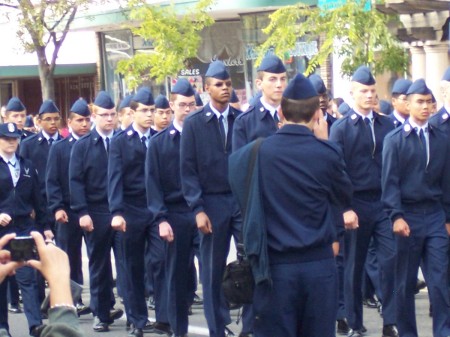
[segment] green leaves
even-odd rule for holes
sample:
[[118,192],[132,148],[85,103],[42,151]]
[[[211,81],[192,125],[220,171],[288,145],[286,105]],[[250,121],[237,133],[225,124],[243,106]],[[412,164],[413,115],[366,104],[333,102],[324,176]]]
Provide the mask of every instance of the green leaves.
[[262,31],[268,35],[268,39],[259,48],[259,56],[257,63],[261,61],[265,51],[272,49],[280,57],[293,48],[297,40],[314,40],[319,39],[320,45],[318,54],[312,57],[306,70],[306,75],[312,73],[317,66],[324,63],[330,54],[335,53],[344,58],[342,66],[342,75],[350,76],[359,65],[364,64],[369,65],[375,74],[387,71],[403,72],[407,69],[408,59],[407,53],[389,30],[388,23],[400,23],[395,17],[385,15],[372,8],[367,10],[366,1],[347,1],[344,5],[330,10],[326,10],[315,7],[309,7],[301,3],[294,6],[284,6],[270,15],[270,24]]
[[200,31],[214,23],[214,19],[207,13],[215,0],[199,0],[194,7],[186,7],[183,14],[178,13],[173,3],[165,7],[148,5],[144,0],[133,0],[128,2],[131,8],[130,19],[138,21],[139,27],[131,27],[133,34],[138,35],[147,40],[151,40],[154,47],[153,52],[146,54],[138,54],[127,60],[121,60],[118,64],[117,71],[123,75],[128,85],[134,89],[145,78],[152,78],[158,82],[163,82],[166,77],[176,75],[184,66],[185,60],[196,56],[198,48],[201,42]]

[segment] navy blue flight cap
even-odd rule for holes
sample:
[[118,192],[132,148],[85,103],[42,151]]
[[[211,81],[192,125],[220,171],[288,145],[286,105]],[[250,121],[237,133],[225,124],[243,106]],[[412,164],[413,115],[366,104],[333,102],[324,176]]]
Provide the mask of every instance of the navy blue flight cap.
[[424,79],[419,79],[412,83],[407,92],[407,95],[415,94],[426,95],[432,95],[432,92],[427,86]]
[[259,102],[261,97],[262,97],[262,92],[258,91],[260,92],[258,92],[249,100],[249,104],[250,106],[254,106]]
[[125,108],[129,108],[130,106],[131,101],[134,95],[130,94],[126,96],[125,96],[120,103],[119,107],[118,108],[119,111]]
[[157,96],[155,100],[155,108],[158,109],[166,109],[170,108],[169,102],[166,96],[160,94],[160,95]]
[[210,77],[215,78],[221,80],[225,80],[230,78],[230,76],[225,65],[222,61],[216,60],[210,64],[207,71],[205,75],[205,77]]
[[6,111],[17,111],[17,112],[26,110],[25,106],[23,104],[20,99],[16,97],[12,97],[8,102],[7,106],[6,107]]
[[[192,86],[188,80],[184,78],[180,78],[172,88],[171,93],[174,94],[178,94],[186,97],[190,97],[195,95],[195,92]],[[203,105],[203,104],[204,103],[200,104]]]
[[394,84],[392,90],[392,94],[401,94],[406,95],[407,92],[412,83],[413,82],[407,79],[399,78],[401,79],[397,79]]
[[286,72],[286,69],[283,62],[280,58],[273,54],[264,57],[260,65],[257,69],[257,71],[262,71],[270,73],[278,74]]
[[344,102],[339,106],[338,111],[342,116],[346,115],[351,109],[348,103]]
[[230,103],[239,103],[239,100],[236,94],[234,89],[233,89],[231,94]]
[[327,90],[325,85],[322,79],[319,75],[315,74],[313,74],[308,77],[312,84],[316,90],[318,94],[322,94],[326,93]]
[[388,115],[391,114],[392,110],[392,106],[391,106],[390,102],[389,102],[385,100],[380,100],[379,104],[380,108],[380,112],[384,114],[384,115]]
[[33,117],[31,115],[27,115],[29,116],[26,116],[26,121],[25,119],[24,127],[32,127],[36,126],[34,124]]
[[90,116],[90,111],[87,102],[82,98],[81,98],[74,102],[74,103],[70,109],[70,112],[76,113],[77,114],[86,117]]
[[150,89],[147,87],[141,87],[134,96],[132,100],[138,103],[148,106],[154,105],[155,103],[153,96]]
[[14,123],[9,123],[11,122],[7,123],[0,124],[0,137],[13,138],[20,138],[21,136],[20,132],[17,128],[16,124]]
[[449,66],[443,76],[442,80],[446,81],[450,81],[450,68]]
[[376,82],[370,70],[367,66],[360,66],[354,73],[352,77],[352,81],[360,83],[364,85],[374,85]]
[[196,106],[202,106],[204,105],[199,93],[197,92],[196,91],[194,95],[195,97]]
[[309,79],[304,76],[303,74],[299,73],[291,80],[283,93],[283,97],[294,100],[302,100],[310,98],[319,95]]
[[106,109],[111,109],[115,107],[114,103],[110,95],[105,91],[99,91],[95,99],[93,104],[99,107]]
[[58,108],[56,106],[53,100],[48,99],[43,102],[39,110],[39,115],[46,113],[58,113],[60,112]]

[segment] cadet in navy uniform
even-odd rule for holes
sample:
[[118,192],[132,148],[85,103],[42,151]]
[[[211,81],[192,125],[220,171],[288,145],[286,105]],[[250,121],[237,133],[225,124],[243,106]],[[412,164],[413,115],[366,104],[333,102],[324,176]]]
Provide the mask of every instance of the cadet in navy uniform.
[[[309,80],[299,73],[289,84],[284,92],[279,113],[287,120],[279,131],[262,142],[254,169],[250,197],[247,203],[244,242],[246,249],[258,244],[260,253],[256,258],[262,263],[261,256],[268,255],[268,270],[261,274],[253,269],[257,284],[254,295],[255,322],[254,327],[255,337],[271,337],[275,336],[292,337],[335,337],[335,325],[337,310],[337,289],[338,285],[336,265],[334,259],[332,245],[338,238],[332,203],[342,208],[350,206],[352,186],[347,174],[340,149],[335,145],[315,137],[313,131],[315,125],[323,115],[319,105],[319,96]],[[234,153],[230,158],[230,180],[236,196],[241,194],[242,169],[248,157],[242,154],[252,150],[251,144]],[[256,212],[257,218],[252,218],[252,210]],[[277,176],[277,183],[273,184],[273,176]]]
[[172,111],[168,99],[163,95],[158,95],[155,100],[155,110],[153,122],[153,128],[158,132],[164,129],[171,124],[172,116]]
[[132,116],[130,109],[130,104],[131,100],[134,95],[130,94],[126,96],[121,100],[121,101],[118,108],[118,117],[119,127],[121,130],[125,130],[132,122],[133,121]]
[[184,199],[181,187],[180,162],[180,142],[184,119],[190,113],[195,110],[196,106],[193,88],[186,79],[179,79],[176,84],[172,87],[170,99],[170,107],[174,112],[174,120],[169,126],[151,139],[146,160],[146,185],[148,206],[152,214],[152,221],[159,226],[160,236],[167,241],[166,248],[166,272],[168,288],[168,318],[175,337],[186,337],[188,330],[188,313],[192,300],[193,289],[192,284],[188,282],[187,277],[191,272],[191,257],[194,252],[194,248],[197,231],[195,216]]
[[[89,133],[79,139],[73,146],[69,166],[70,205],[72,210],[78,215],[80,226],[84,232],[89,258],[90,292],[91,296],[90,307],[95,317],[93,327],[96,332],[109,331],[109,325],[122,316],[123,312],[119,309],[109,312],[114,300],[112,289],[112,281],[111,250],[113,243],[114,232],[111,226],[111,216],[108,205],[107,188],[107,176],[108,154],[111,140],[116,122],[117,114],[112,99],[108,93],[100,90],[92,106],[92,112],[95,128]],[[116,255],[116,259],[122,258]]]
[[328,131],[330,130],[331,126],[337,119],[331,115],[327,112],[328,106],[330,100],[327,91],[327,89],[324,83],[322,78],[318,75],[317,74],[313,74],[309,76],[309,78],[312,84],[319,95],[320,103],[320,107],[323,113],[325,119],[328,125]]
[[[17,149],[21,135],[18,129],[14,123],[0,124],[0,236],[10,233],[15,233],[19,236],[28,236],[32,230],[42,231],[46,220],[45,203],[42,196],[37,173],[31,161],[16,155]],[[16,278],[22,293],[25,314],[28,322],[31,336],[39,336],[42,329],[42,324],[35,271],[29,265],[16,270]],[[0,335],[9,337],[9,332],[7,304],[7,283],[1,283],[0,288]],[[35,218],[30,215],[34,210]]]
[[395,127],[400,127],[405,121],[409,117],[409,112],[406,106],[407,97],[406,94],[408,90],[412,83],[410,80],[405,79],[397,79],[393,86],[392,91],[392,98],[391,100],[394,110],[389,116],[393,121]]
[[274,55],[268,55],[262,61],[257,70],[256,86],[262,91],[262,97],[254,102],[256,103],[250,106],[247,111],[239,116],[236,121],[233,131],[233,151],[238,149],[259,137],[266,137],[275,133],[278,128],[279,119],[277,115],[277,110],[280,104],[283,91],[286,87],[287,83],[287,78],[286,69],[281,59]]
[[240,232],[242,221],[238,205],[231,192],[228,180],[228,158],[231,151],[231,147],[234,121],[239,112],[228,105],[232,87],[230,76],[222,61],[214,61],[210,65],[206,73],[205,87],[212,101],[185,119],[181,140],[181,178],[183,193],[188,204],[195,215],[197,226],[200,232],[200,252],[202,263],[201,278],[203,287],[204,303],[204,310],[211,337],[224,337],[226,325],[231,321],[221,289],[221,283],[230,243],[231,236]]
[[111,225],[114,230],[123,232],[122,242],[126,273],[126,283],[124,301],[128,320],[134,325],[128,336],[143,336],[143,331],[152,332],[158,331],[170,334],[170,329],[167,317],[165,300],[164,256],[162,252],[162,257],[152,255],[152,262],[155,279],[156,322],[153,326],[148,320],[148,315],[145,297],[144,274],[144,255],[146,243],[153,250],[152,246],[159,246],[159,251],[163,251],[162,241],[159,235],[152,234],[151,214],[147,207],[144,169],[152,119],[155,108],[154,100],[150,88],[142,87],[131,100],[130,106],[134,122],[126,129],[113,138],[108,163],[108,194],[109,206],[112,217]]
[[396,263],[397,324],[400,336],[411,337],[418,336],[416,324],[414,298],[418,269],[423,258],[423,272],[428,286],[430,301],[433,308],[432,314],[433,322],[433,336],[438,337],[450,336],[450,298],[447,275],[448,261],[448,236],[450,232],[450,141],[445,133],[428,123],[428,119],[431,114],[432,99],[431,92],[423,79],[419,79],[410,86],[407,93],[408,99],[407,104],[410,116],[403,126],[386,136],[383,152],[383,166],[382,175],[383,201],[386,209],[393,222],[393,230],[396,235],[397,245]]
[[21,134],[21,140],[22,140],[33,134],[25,130],[24,131],[25,124],[27,117],[26,112],[26,108],[23,104],[20,99],[16,97],[12,97],[8,102],[6,106],[5,113],[4,123],[10,122],[15,123],[18,129]]
[[[354,100],[354,106],[345,117],[336,121],[332,126],[330,132],[330,140],[337,142],[343,150],[346,164],[349,175],[354,187],[354,192],[351,208],[344,213],[344,223],[348,230],[345,234],[345,303],[349,325],[353,329],[348,336],[361,336],[364,331],[361,285],[364,265],[370,240],[374,238],[382,279],[381,287],[382,291],[383,319],[383,337],[394,337],[398,336],[395,324],[394,276],[392,272],[395,266],[394,236],[392,232],[391,223],[383,208],[381,201],[381,156],[384,137],[395,128],[391,120],[372,111],[376,94],[375,89],[375,80],[367,67],[361,66],[353,74],[351,86],[351,94]],[[359,227],[348,224],[357,214],[359,221]]]
[[[53,144],[50,149],[46,170],[46,186],[47,204],[56,221],[56,244],[68,254],[71,273],[71,279],[79,284],[83,284],[82,260],[82,253],[81,249],[82,245],[83,231],[79,225],[78,216],[70,209],[69,170],[69,163],[71,150],[76,141],[90,131],[90,112],[87,103],[84,99],[78,99],[72,106],[67,121],[68,127],[72,130],[71,134],[66,138]],[[75,303],[79,315],[87,314],[91,312],[90,308],[85,306],[80,299],[78,303]]]

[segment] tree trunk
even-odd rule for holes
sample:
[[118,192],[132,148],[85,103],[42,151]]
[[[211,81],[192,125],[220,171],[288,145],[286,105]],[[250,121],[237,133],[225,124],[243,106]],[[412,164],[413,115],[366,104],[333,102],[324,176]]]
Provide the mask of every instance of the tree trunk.
[[48,63],[46,57],[45,53],[45,49],[41,50],[37,50],[38,58],[38,63],[39,75],[41,86],[42,100],[50,99],[55,100],[54,76],[54,72],[50,70],[51,68]]

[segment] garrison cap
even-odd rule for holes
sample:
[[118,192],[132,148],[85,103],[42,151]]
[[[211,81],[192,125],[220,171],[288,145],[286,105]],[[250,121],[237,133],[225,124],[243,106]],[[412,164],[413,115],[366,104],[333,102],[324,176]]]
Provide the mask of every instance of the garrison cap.
[[[190,97],[195,95],[195,92],[192,86],[188,80],[184,78],[180,78],[172,88],[171,93],[174,94],[178,94],[186,97]],[[202,104],[199,105],[203,105],[203,102]]]
[[79,98],[81,99],[76,100],[70,109],[70,112],[72,112],[82,116],[86,117],[90,116],[90,111],[87,103],[83,98]]
[[239,100],[236,94],[234,89],[233,88],[231,95],[230,102],[228,103],[239,103]]
[[450,67],[448,67],[443,76],[442,80],[446,81],[450,81]]
[[60,112],[53,100],[48,99],[43,102],[39,110],[39,115],[46,113],[58,113]]
[[157,96],[155,100],[155,108],[160,109],[165,109],[170,108],[169,102],[166,96],[160,94],[160,95]]
[[209,66],[207,71],[205,75],[205,77],[210,77],[215,78],[221,80],[225,80],[230,78],[230,76],[225,65],[222,61],[217,60],[212,62]]
[[195,93],[194,92],[196,106],[202,106],[204,105],[199,93],[196,90]]
[[258,102],[262,96],[262,91],[261,93],[260,91],[256,93],[249,101],[249,105],[251,106],[255,106]]
[[34,124],[33,117],[31,115],[27,115],[29,116],[26,116],[26,121],[25,119],[24,127],[32,127],[36,126]]
[[399,78],[401,79],[397,79],[394,84],[392,90],[392,94],[401,94],[406,95],[407,92],[412,83],[413,82],[407,79]]
[[310,98],[319,95],[309,79],[304,76],[304,75],[299,73],[291,80],[283,93],[283,97],[294,100],[301,100]]
[[313,74],[308,77],[312,84],[316,90],[318,94],[322,94],[326,93],[327,90],[325,85],[322,79],[319,75],[315,74]]
[[419,79],[412,83],[407,92],[407,95],[416,94],[425,95],[432,94],[432,92],[427,86],[424,79]]
[[134,95],[130,94],[126,96],[121,100],[121,101],[118,108],[119,111],[125,108],[129,108],[130,106],[131,101]]
[[6,111],[22,111],[26,110],[25,106],[23,104],[20,99],[16,97],[12,97],[8,102],[6,107]]
[[388,115],[391,114],[392,110],[392,106],[391,106],[390,102],[389,102],[385,100],[380,100],[379,104],[380,108],[380,112],[384,114],[384,115]]
[[431,94],[432,96],[432,103],[436,103],[437,102],[435,97],[433,93]]
[[115,107],[114,103],[110,95],[105,91],[99,91],[97,95],[93,104],[102,108],[107,109],[111,109]]
[[339,106],[338,111],[339,113],[344,116],[345,115],[349,112],[351,108],[348,103],[344,102]]
[[20,132],[17,128],[16,124],[8,122],[9,123],[6,123],[0,124],[0,137],[13,138],[20,138],[21,136]]
[[354,73],[352,77],[352,81],[360,83],[364,85],[372,85],[376,83],[376,82],[370,70],[367,66],[360,66]]
[[155,103],[153,96],[150,89],[147,87],[141,87],[137,92],[132,99],[134,101],[141,104],[149,106],[154,105]]
[[275,55],[271,54],[264,57],[260,65],[257,69],[257,71],[262,71],[270,73],[278,74],[286,72],[286,69],[283,62],[280,58]]

